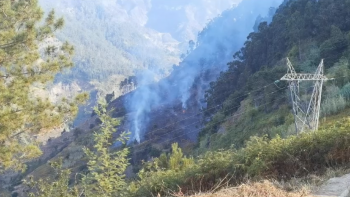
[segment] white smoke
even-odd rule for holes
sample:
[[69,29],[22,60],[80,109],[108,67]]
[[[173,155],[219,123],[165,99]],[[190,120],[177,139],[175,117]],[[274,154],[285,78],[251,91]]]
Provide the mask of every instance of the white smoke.
[[[254,31],[254,26],[257,19],[261,20],[267,17],[272,7],[278,7],[283,0],[266,0],[262,1],[252,0],[243,0],[238,6],[229,10],[225,11],[217,18],[208,24],[199,35],[197,42],[197,46],[180,64],[172,73],[168,78],[162,80],[156,84],[146,85],[139,88],[131,95],[127,107],[129,112],[133,112],[134,116],[130,118],[134,124],[132,127],[134,134],[133,140],[141,141],[144,134],[144,128],[146,128],[152,108],[163,105],[173,103],[177,101],[182,102],[183,109],[188,109],[187,102],[191,95],[190,90],[194,83],[196,78],[205,75],[206,71],[210,71],[209,75],[209,79],[203,80],[198,80],[196,85],[200,87],[197,98],[200,99],[204,97],[204,91],[208,88],[210,81],[214,81],[219,74],[227,68],[227,62],[231,61],[233,54],[241,48],[250,32]],[[140,76],[142,80],[151,81],[147,73]]]

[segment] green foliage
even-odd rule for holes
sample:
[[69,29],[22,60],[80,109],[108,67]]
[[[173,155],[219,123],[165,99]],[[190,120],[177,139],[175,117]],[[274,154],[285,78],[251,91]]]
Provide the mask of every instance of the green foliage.
[[270,113],[265,113],[263,107],[255,108],[248,103],[243,109],[248,112],[244,113],[239,116],[232,117],[221,126],[225,129],[225,132],[215,134],[211,136],[208,145],[205,149],[199,150],[202,152],[206,150],[210,150],[227,149],[232,146],[237,148],[241,148],[248,139],[252,136],[262,136],[266,135],[270,138],[276,137],[274,136],[279,135],[287,136],[286,130],[288,125],[292,124],[294,120],[289,110],[286,105],[281,105],[279,109]]
[[148,171],[143,169],[140,174],[140,180],[133,183],[134,191],[133,196],[154,196],[158,194],[166,194],[172,191],[176,191],[179,187],[183,193],[198,191],[204,191],[212,189],[215,184],[224,180],[232,184],[238,184],[247,177],[254,179],[266,178],[287,179],[294,177],[304,176],[310,173],[319,172],[326,168],[347,165],[350,160],[350,151],[348,147],[348,143],[350,139],[350,119],[346,118],[336,122],[330,127],[325,128],[313,133],[303,133],[298,136],[290,136],[285,139],[278,136],[272,139],[265,136],[261,137],[252,137],[242,149],[236,150],[232,149],[228,150],[209,151],[195,159],[193,164],[185,167],[178,171],[169,169],[159,169]]
[[[64,16],[66,20],[65,27],[57,36],[61,40],[67,40],[75,46],[76,52],[74,59],[75,67],[57,76],[62,81],[70,82],[73,79],[85,82],[97,81],[111,84],[111,78],[113,75],[118,76],[128,77],[136,74],[136,71],[147,69],[151,69],[159,78],[168,75],[173,64],[178,62],[179,53],[173,45],[161,40],[148,31],[148,29],[139,24],[132,25],[134,22],[122,17],[121,20],[106,20],[113,18],[115,14],[113,9],[128,9],[123,7],[119,7],[120,2],[109,2],[107,5],[100,1],[91,1],[77,0],[73,3],[69,0],[63,0],[56,3],[52,4],[51,0],[42,0],[41,3],[45,10],[55,6],[58,15]],[[73,11],[68,15],[64,11],[69,4]],[[174,40],[169,40],[169,42],[177,42]],[[111,11],[109,5],[113,6]],[[169,47],[169,51],[164,49]]]
[[350,83],[347,83],[346,86],[345,84],[341,90],[341,94],[348,102],[350,98]]
[[325,58],[325,62],[326,68],[328,68],[338,61],[338,60],[342,55],[343,52],[347,49],[348,45],[346,38],[342,32],[339,28],[333,25],[331,27],[331,34],[329,39],[325,41],[321,44],[320,48],[321,58]]
[[[278,9],[271,24],[261,23],[258,28],[258,32],[251,33],[243,48],[234,55],[234,61],[230,62],[227,72],[221,73],[219,79],[211,84],[206,96],[209,111],[205,115],[212,118],[200,135],[199,146],[205,153],[194,159],[185,157],[176,143],[172,147],[172,153],[168,155],[164,153],[145,165],[138,175],[138,179],[133,181],[128,188],[123,175],[128,163],[127,156],[128,150],[122,147],[119,152],[111,153],[109,147],[111,146],[110,137],[117,122],[106,116],[108,112],[103,108],[95,109],[101,117],[101,132],[94,134],[96,144],[92,150],[84,149],[90,160],[88,164],[89,173],[85,175],[80,186],[87,196],[121,196],[129,194],[133,196],[152,196],[168,194],[181,188],[183,193],[211,190],[216,184],[226,180],[235,185],[246,178],[267,178],[286,179],[305,175],[311,172],[319,172],[325,168],[349,164],[350,119],[346,118],[328,127],[313,133],[303,133],[298,136],[289,136],[293,120],[285,100],[286,93],[279,90],[287,84],[280,83],[276,86],[272,83],[286,72],[284,57],[289,56],[295,62],[297,71],[313,71],[321,58],[325,58],[327,71],[331,77],[346,76],[341,80],[334,81],[334,86],[327,86],[323,110],[325,114],[333,114],[344,108],[348,93],[349,73],[349,58],[350,27],[347,19],[350,15],[347,10],[350,5],[350,0],[326,0],[320,1],[298,0],[296,1],[286,1],[284,6]],[[113,45],[132,50],[130,43],[142,41],[138,39],[128,39],[123,43],[118,37],[117,30],[122,29],[122,25],[111,28],[106,35],[113,41]],[[82,56],[81,67],[96,61],[89,57],[90,51]],[[97,68],[90,73],[79,74],[96,77]],[[126,138],[123,133],[118,140],[125,142]],[[122,57],[120,63],[128,63]],[[256,91],[256,87],[265,87]],[[281,91],[276,94],[269,94],[276,91]],[[47,51],[52,53],[52,47]],[[117,57],[122,56],[118,51]]]
[[[101,121],[101,128],[92,136],[95,142],[93,149],[83,148],[83,150],[86,155],[88,172],[85,174],[79,174],[78,178],[82,176],[81,180],[74,183],[70,183],[71,179],[71,171],[68,169],[62,169],[62,167],[67,166],[69,167],[69,163],[62,163],[61,160],[52,164],[56,174],[52,179],[40,179],[37,181],[31,178],[26,184],[29,188],[31,192],[31,196],[54,197],[87,196],[87,197],[102,196],[125,196],[129,193],[128,186],[125,180],[125,170],[129,164],[128,159],[129,150],[124,146],[128,139],[128,133],[124,132],[115,140],[123,145],[118,151],[112,151],[111,149],[112,141],[111,143],[112,135],[115,131],[115,127],[119,124],[118,120],[110,117],[107,111],[107,104],[103,100],[99,102],[99,107],[95,107],[95,112],[99,117]],[[80,151],[77,151],[78,155],[75,155],[80,157]],[[69,155],[73,157],[74,155]]]
[[[335,1],[331,0],[317,1],[297,0],[295,1],[286,1],[276,12],[272,21],[269,25],[265,22],[260,24],[258,30],[249,35],[244,45],[234,56],[234,60],[228,64],[229,66],[226,72],[221,73],[217,81],[211,83],[206,95],[207,107],[205,118],[209,120],[200,134],[199,144],[201,148],[200,152],[209,147],[216,149],[225,147],[229,147],[233,144],[237,147],[241,147],[250,136],[259,136],[266,135],[270,138],[277,134],[284,136],[291,134],[289,127],[293,121],[289,110],[285,107],[289,100],[281,98],[287,94],[283,91],[272,94],[268,94],[280,90],[274,85],[268,86],[285,75],[286,69],[285,56],[292,60],[297,72],[314,72],[321,59],[325,59],[326,75],[330,78],[337,78],[332,82],[325,83],[326,87],[333,83],[340,89],[350,81],[349,53],[350,49],[349,44],[350,27],[347,20],[350,16],[348,9],[350,1],[346,0]],[[345,88],[342,93],[335,96],[328,95],[323,98],[323,115],[330,115],[338,112],[346,107]],[[279,82],[278,87],[284,87],[288,84]],[[243,116],[244,118],[236,120],[235,113],[239,117]],[[251,102],[250,106],[244,105],[248,102]],[[267,106],[259,107],[262,103]],[[242,115],[244,111],[250,111]],[[222,130],[226,134],[221,134]]]
[[342,87],[343,86],[347,83],[350,82],[350,68],[349,61],[346,57],[342,57],[338,62],[334,64],[334,66],[327,70],[327,75],[328,73],[330,77],[332,77],[336,78],[335,83],[338,87]]
[[[99,107],[95,107],[95,112],[99,117],[102,123],[99,132],[95,133],[94,136],[95,141],[94,150],[84,148],[85,153],[89,159],[88,166],[89,174],[83,177],[83,182],[87,187],[84,189],[87,196],[97,195],[110,196],[124,196],[127,192],[124,172],[129,164],[127,156],[128,156],[129,152],[128,148],[123,148],[120,150],[114,152],[110,152],[110,148],[113,143],[111,141],[112,135],[115,131],[115,127],[119,125],[119,121],[108,114],[107,109],[107,105],[105,101],[99,101]],[[128,139],[128,133],[123,132],[116,140],[124,145]]]
[[328,86],[325,92],[327,94],[322,102],[321,109],[321,114],[322,116],[326,116],[335,114],[340,111],[345,109],[346,105],[346,99],[343,97],[339,88],[335,86]]
[[57,162],[55,162],[50,164],[51,166],[54,170],[55,180],[53,181],[49,179],[44,179],[46,180],[41,179],[37,181],[34,180],[33,177],[30,177],[29,180],[24,182],[24,184],[28,186],[30,191],[29,196],[32,197],[75,197],[79,195],[79,191],[77,187],[69,187],[69,183],[71,171],[67,169],[68,170],[63,170],[61,160]]
[[193,164],[193,161],[190,157],[189,159],[185,157],[184,156],[181,149],[179,148],[177,143],[174,143],[172,146],[172,152],[169,158],[168,169],[176,171],[179,171]]
[[[318,65],[321,58],[320,54],[320,50],[316,42],[312,42],[310,43],[304,43],[301,48],[305,48],[302,57],[303,55],[303,60],[305,60],[300,63],[300,69],[302,72],[311,73],[315,71],[315,65]],[[291,55],[290,57],[295,57],[295,55]]]
[[[134,195],[141,196],[149,194],[149,191],[153,192],[158,191],[161,193],[166,193],[170,191],[176,189],[176,184],[180,184],[183,182],[179,181],[186,175],[183,174],[184,170],[193,166],[194,162],[193,158],[188,158],[183,155],[181,148],[179,148],[177,143],[172,144],[172,153],[167,156],[165,153],[161,154],[159,158],[154,159],[154,161],[146,163],[143,168],[138,175],[141,181],[133,182],[132,185],[133,189],[132,194]],[[164,183],[159,181],[165,179],[167,180]],[[175,186],[171,184],[176,183]]]
[[[54,32],[62,27],[64,23],[62,19],[56,19],[54,11],[49,12],[47,18],[41,23],[43,17],[43,13],[38,5],[38,0],[1,0],[0,5],[1,13],[0,19],[0,97],[0,172],[7,169],[20,170],[25,170],[24,162],[37,157],[42,153],[32,137],[32,134],[40,132],[40,130],[53,128],[74,117],[78,109],[75,103],[71,103],[64,99],[55,106],[47,99],[41,99],[33,90],[34,85],[42,84],[44,86],[53,79],[56,74],[73,66],[71,60],[74,48],[66,42],[60,46],[47,46],[41,51],[39,45],[52,38]],[[83,99],[79,98],[80,103]]]
[[[175,192],[180,188],[183,193],[189,193],[199,191],[209,191],[219,183],[224,181],[231,184],[238,184],[243,181],[248,177],[252,179],[268,178],[287,179],[293,177],[305,176],[310,173],[317,172],[330,167],[337,167],[347,165],[350,160],[348,145],[350,138],[350,119],[346,118],[333,123],[332,126],[325,128],[313,133],[303,133],[298,136],[290,136],[285,139],[278,136],[272,139],[265,136],[261,137],[252,137],[242,149],[237,150],[233,149],[225,150],[209,151],[201,155],[195,159],[185,157],[177,144],[173,144],[172,149],[172,153],[168,155],[163,154],[158,158],[151,162],[145,164],[144,168],[139,172],[139,179],[132,182],[127,186],[123,178],[110,177],[107,172],[114,167],[103,168],[112,161],[105,162],[107,157],[102,156],[100,160],[96,161],[93,155],[90,165],[90,172],[86,177],[92,178],[90,182],[83,178],[82,184],[68,187],[70,170],[60,170],[59,165],[56,166],[57,179],[53,182],[50,180],[30,181],[29,184],[36,196],[77,196],[77,194],[87,196],[119,196],[123,195],[144,197],[148,196],[165,195]],[[120,182],[115,184],[124,188],[114,188],[115,190],[109,187],[101,193],[104,183],[113,182],[113,179]],[[94,148],[102,150],[101,155],[105,154],[106,149],[100,149],[97,144]],[[120,172],[126,168],[115,169]],[[108,143],[106,139],[102,139],[103,143]],[[109,180],[108,182],[98,180],[100,179]],[[95,136],[96,140],[101,138]],[[98,154],[98,151],[92,154]]]

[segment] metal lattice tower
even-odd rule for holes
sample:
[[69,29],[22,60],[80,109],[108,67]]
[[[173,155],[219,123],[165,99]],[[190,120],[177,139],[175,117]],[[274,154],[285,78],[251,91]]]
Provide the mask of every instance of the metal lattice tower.
[[[293,115],[294,113],[296,132],[298,133],[302,132],[306,130],[316,131],[318,129],[320,110],[322,90],[323,82],[329,79],[324,75],[323,66],[323,59],[314,74],[296,73],[295,69],[287,57],[287,63],[288,69],[287,74],[280,79],[289,82],[289,86],[293,108]],[[308,104],[307,108],[301,106],[301,101],[299,91],[299,85],[301,81],[310,81],[314,83],[312,94],[310,100]]]

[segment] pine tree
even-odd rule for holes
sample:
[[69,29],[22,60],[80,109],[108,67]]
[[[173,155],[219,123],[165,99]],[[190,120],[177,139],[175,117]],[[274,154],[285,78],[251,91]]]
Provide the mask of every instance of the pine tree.
[[116,119],[111,117],[107,111],[107,103],[102,99],[94,109],[102,123],[98,131],[94,135],[94,139],[95,143],[93,148],[91,149],[85,147],[84,151],[87,156],[88,164],[87,162],[88,170],[87,174],[78,174],[74,177],[82,177],[81,180],[75,180],[74,185],[73,183],[69,184],[70,180],[71,169],[62,169],[62,160],[51,163],[51,165],[55,170],[55,177],[53,180],[49,178],[35,180],[31,176],[28,180],[24,180],[26,186],[29,192],[30,196],[49,197],[63,197],[83,196],[90,197],[101,196],[110,197],[126,196],[129,192],[127,184],[125,180],[125,171],[129,163],[128,159],[129,149],[125,145],[128,139],[129,134],[124,132],[120,134],[115,143],[123,145],[118,151],[111,151],[112,142],[111,141],[115,128],[120,122]]
[[[94,135],[95,144],[93,150],[84,147],[84,151],[88,158],[88,167],[89,173],[85,176],[84,176],[82,181],[84,186],[85,195],[88,196],[125,196],[127,191],[127,185],[125,181],[125,171],[129,163],[128,159],[129,149],[125,147],[117,151],[113,152],[110,149],[112,145],[111,139],[117,125],[119,125],[119,121],[108,114],[107,109],[107,103],[102,99],[94,110],[101,121],[101,128]],[[128,139],[128,133],[122,132],[116,141],[123,145],[125,145]]]
[[[39,45],[52,38],[55,31],[63,27],[64,19],[55,19],[55,12],[51,11],[43,22],[41,22],[44,14],[38,5],[38,0],[1,0],[0,3],[0,172],[7,169],[24,170],[25,168],[24,162],[37,157],[42,153],[39,148],[32,135],[44,128],[48,129],[57,126],[75,114],[77,110],[77,105],[68,102],[65,98],[59,105],[54,105],[47,99],[42,99],[33,93],[33,85],[44,85],[53,80],[54,76],[59,72],[72,66],[71,58],[73,53],[73,47],[66,42],[60,46],[47,46],[45,50],[39,51]],[[77,101],[85,100],[87,94],[78,96]]]
[[51,166],[54,170],[56,179],[53,181],[49,179],[40,179],[37,181],[34,180],[33,177],[30,177],[29,180],[24,180],[25,185],[28,186],[28,190],[30,191],[28,194],[29,197],[70,197],[81,196],[82,193],[77,186],[69,187],[69,183],[71,171],[68,169],[62,169],[62,160],[58,161],[50,164]]

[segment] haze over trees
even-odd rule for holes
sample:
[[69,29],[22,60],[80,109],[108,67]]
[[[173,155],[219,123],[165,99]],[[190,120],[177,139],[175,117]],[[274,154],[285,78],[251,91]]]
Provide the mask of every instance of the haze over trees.
[[[258,17],[253,32],[248,35],[243,47],[233,54],[229,51],[231,42],[214,38],[223,35],[239,35],[232,26],[226,27],[227,21],[232,21],[236,13],[228,11],[212,22],[202,31],[197,41],[190,42],[190,48],[182,66],[178,66],[169,78],[145,87],[145,94],[129,93],[136,98],[132,113],[127,113],[123,102],[128,96],[113,101],[114,93],[110,94],[94,108],[95,112],[85,124],[71,131],[70,138],[63,148],[27,172],[24,164],[41,154],[38,144],[34,138],[34,134],[58,125],[74,116],[77,111],[77,105],[86,99],[86,94],[79,95],[74,101],[63,100],[54,104],[37,93],[34,88],[52,81],[57,73],[63,73],[65,69],[72,67],[73,47],[69,44],[50,45],[46,43],[63,25],[63,19],[56,19],[54,11],[49,12],[45,18],[36,0],[5,0],[0,3],[0,173],[8,170],[23,170],[8,189],[15,195],[22,195],[59,197],[64,196],[128,196],[132,197],[163,196],[184,196],[208,191],[213,192],[224,186],[235,186],[247,183],[247,176],[252,182],[268,179],[299,182],[326,173],[329,168],[349,168],[350,154],[350,115],[350,0],[302,0],[284,1],[278,9],[270,9],[268,18]],[[322,100],[322,117],[319,131],[295,134],[287,84],[278,81],[286,72],[285,57],[290,58],[298,72],[313,72],[321,59],[325,60],[325,74],[334,80],[326,83]],[[194,122],[186,121],[190,115],[202,118],[203,128],[199,127],[188,132],[200,131],[197,141],[191,143],[176,129],[165,130],[166,125],[153,125],[152,135],[163,138],[157,141],[139,138],[140,142],[129,141],[129,134],[119,128],[130,115],[147,112],[139,122],[141,126],[162,107],[179,117],[192,109],[192,105],[197,105],[198,92],[206,92],[201,111],[196,111],[180,121],[171,121],[170,126],[194,127]],[[138,48],[134,44],[143,40],[135,35],[135,43],[131,44],[133,33],[126,42],[120,41],[119,32],[112,28],[109,33],[123,50]],[[94,9],[84,6],[84,1],[71,1],[72,4],[82,5],[79,13],[91,12],[102,19],[107,19],[102,8]],[[143,81],[128,76],[116,88],[141,85]],[[223,70],[212,83],[206,74],[220,73],[217,64],[221,65]],[[162,93],[147,106],[148,96],[155,94],[155,89]],[[309,83],[300,89],[307,94],[313,90]],[[93,35],[93,30],[84,35],[77,34],[75,38]],[[233,56],[225,69],[227,56]],[[90,51],[86,56],[92,59],[95,54]],[[209,86],[201,86],[205,77]],[[165,106],[151,110],[159,103]],[[158,98],[172,98],[165,102]],[[145,160],[137,160],[140,153]],[[282,189],[296,190],[290,186],[286,188]],[[124,29],[124,24],[115,28]],[[165,136],[172,132],[178,135]],[[215,34],[219,30],[226,34]],[[141,23],[143,18],[135,17]],[[175,87],[167,92],[167,87]],[[125,7],[131,6],[125,1]],[[84,18],[85,24],[90,18]],[[139,52],[131,50],[130,54]],[[251,0],[244,3],[255,3]],[[125,44],[133,45],[125,48]]]
[[[348,104],[344,101],[348,99],[347,95],[350,79],[349,71],[350,51],[350,24],[348,6],[350,6],[350,1],[346,0],[338,1],[329,0],[317,1],[300,0],[296,1],[287,1],[277,10],[272,22],[268,25],[265,21],[259,25],[258,31],[249,34],[243,48],[233,55],[234,60],[228,63],[228,70],[222,73],[216,82],[211,83],[206,96],[208,107],[207,116],[213,116],[200,135],[204,143],[212,133],[217,141],[211,143],[213,148],[221,148],[233,143],[238,147],[242,146],[249,137],[256,134],[274,136],[278,134],[284,136],[293,133],[293,119],[289,110],[288,98],[285,91],[279,89],[288,85],[281,82],[277,85],[271,84],[282,77],[286,71],[284,58],[289,56],[298,72],[314,72],[321,59],[325,60],[325,74],[330,78],[335,78],[334,83],[326,82],[321,112],[324,118],[328,115],[335,114],[344,109]],[[247,110],[252,108],[252,112],[242,116],[234,125],[225,119],[232,115],[233,111]],[[228,130],[227,135],[216,134],[219,128],[224,128]],[[260,87],[266,87],[249,95],[248,93]],[[311,83],[303,87],[306,91],[310,89]],[[262,121],[262,117],[268,117],[268,120]],[[256,107],[268,103],[261,107]],[[217,104],[221,107],[216,108]]]
[[[174,64],[178,64],[181,51],[186,52],[188,41],[196,39],[197,34],[206,24],[210,20],[220,14],[224,10],[230,8],[234,3],[238,3],[240,0],[220,0],[219,2],[191,0],[189,1],[160,1],[156,0],[144,1],[135,0],[125,1],[110,1],[106,0],[98,1],[84,1],[80,0],[74,1],[66,0],[54,2],[47,0],[41,0],[40,3],[46,9],[55,8],[60,15],[64,15],[67,20],[65,28],[56,35],[60,38],[66,40],[75,45],[77,51],[74,57],[75,67],[60,78],[68,83],[73,80],[77,80],[87,83],[94,81],[94,84],[103,83],[118,92],[115,84],[109,84],[112,79],[117,77],[120,81],[127,77],[134,75],[141,70],[147,70],[153,72],[157,81],[169,74]],[[102,90],[105,87],[96,86]],[[168,22],[163,22],[164,18]]]

